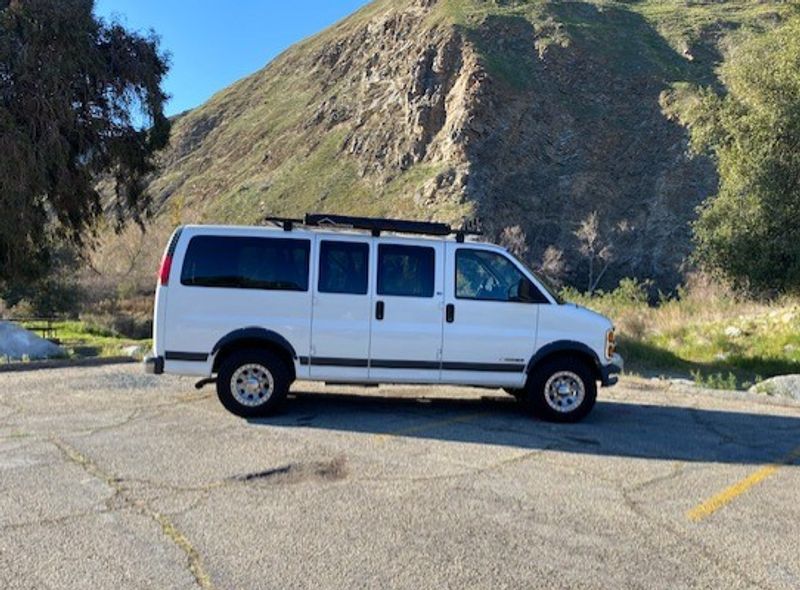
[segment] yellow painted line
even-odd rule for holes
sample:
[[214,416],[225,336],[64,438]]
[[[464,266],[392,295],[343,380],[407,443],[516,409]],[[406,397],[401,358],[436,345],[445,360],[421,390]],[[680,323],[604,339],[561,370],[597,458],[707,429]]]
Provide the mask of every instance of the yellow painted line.
[[688,511],[687,516],[692,522],[698,522],[722,508],[753,487],[777,472],[782,467],[791,463],[800,456],[800,446],[782,460],[762,467],[750,475]]
[[380,443],[387,441],[390,437],[407,435],[438,428],[442,426],[468,422],[477,418],[488,415],[487,411],[486,412],[476,413],[458,416],[448,419],[420,424],[381,434],[377,434],[376,437]]

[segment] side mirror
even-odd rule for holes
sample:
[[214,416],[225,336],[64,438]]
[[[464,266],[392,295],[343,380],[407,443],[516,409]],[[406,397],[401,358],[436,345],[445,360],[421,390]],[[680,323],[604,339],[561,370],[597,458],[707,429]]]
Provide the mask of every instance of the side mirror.
[[534,298],[535,289],[531,281],[524,277],[519,280],[516,286],[512,286],[509,290],[509,301],[516,302],[530,303],[535,302],[535,296]]
[[525,302],[532,302],[534,299],[533,294],[534,288],[530,280],[524,277],[520,281],[518,293],[520,301]]

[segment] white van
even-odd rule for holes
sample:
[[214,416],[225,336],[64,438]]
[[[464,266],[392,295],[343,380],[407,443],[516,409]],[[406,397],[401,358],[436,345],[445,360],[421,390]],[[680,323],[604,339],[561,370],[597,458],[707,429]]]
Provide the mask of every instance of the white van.
[[270,218],[276,227],[182,226],[173,233],[163,257],[155,303],[152,355],[144,361],[147,372],[203,376],[198,386],[215,381],[220,401],[231,412],[245,417],[268,414],[284,400],[292,382],[297,379],[353,384],[401,383],[465,385],[506,389],[542,418],[558,421],[576,421],[588,414],[596,401],[597,383],[613,385],[622,369],[622,358],[615,352],[614,327],[606,317],[575,305],[563,303],[526,266],[500,246],[465,239],[465,234],[443,224],[325,215],[307,215],[304,220]]

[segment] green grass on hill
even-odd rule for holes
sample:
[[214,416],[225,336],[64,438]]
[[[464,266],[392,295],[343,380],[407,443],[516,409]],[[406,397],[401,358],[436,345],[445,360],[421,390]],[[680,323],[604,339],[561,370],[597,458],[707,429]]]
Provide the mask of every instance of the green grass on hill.
[[[536,37],[536,48],[541,54],[551,46],[567,47],[577,42],[610,67],[638,73],[643,65],[658,68],[657,74],[669,82],[690,81],[706,84],[715,83],[715,69],[722,59],[719,43],[724,36],[740,31],[763,31],[792,15],[800,15],[800,4],[778,0],[753,1],[747,0],[706,1],[701,0],[594,0],[564,2],[553,2],[549,0],[445,0],[431,18],[452,22],[470,32],[475,32],[490,19],[508,24],[528,22]],[[491,45],[495,40],[490,39],[483,43],[477,43],[489,70],[515,87],[524,87],[535,80],[525,78],[516,53],[512,61],[508,52],[499,51]]]

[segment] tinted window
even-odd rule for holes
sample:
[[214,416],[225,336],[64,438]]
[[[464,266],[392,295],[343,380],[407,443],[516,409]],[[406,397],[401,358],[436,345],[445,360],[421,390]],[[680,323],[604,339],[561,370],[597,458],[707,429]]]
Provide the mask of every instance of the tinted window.
[[368,290],[368,264],[369,246],[365,243],[330,241],[321,241],[318,292],[329,293],[366,294]]
[[384,244],[379,246],[378,277],[377,292],[381,295],[389,295],[415,297],[432,297],[434,292],[435,258],[434,248]]
[[197,236],[190,240],[182,269],[181,280],[182,285],[194,286],[300,291],[308,290],[309,254],[309,240],[218,236]]
[[498,253],[474,249],[459,249],[456,253],[456,298],[495,301],[537,303],[547,303],[546,299],[526,276],[506,257]]

